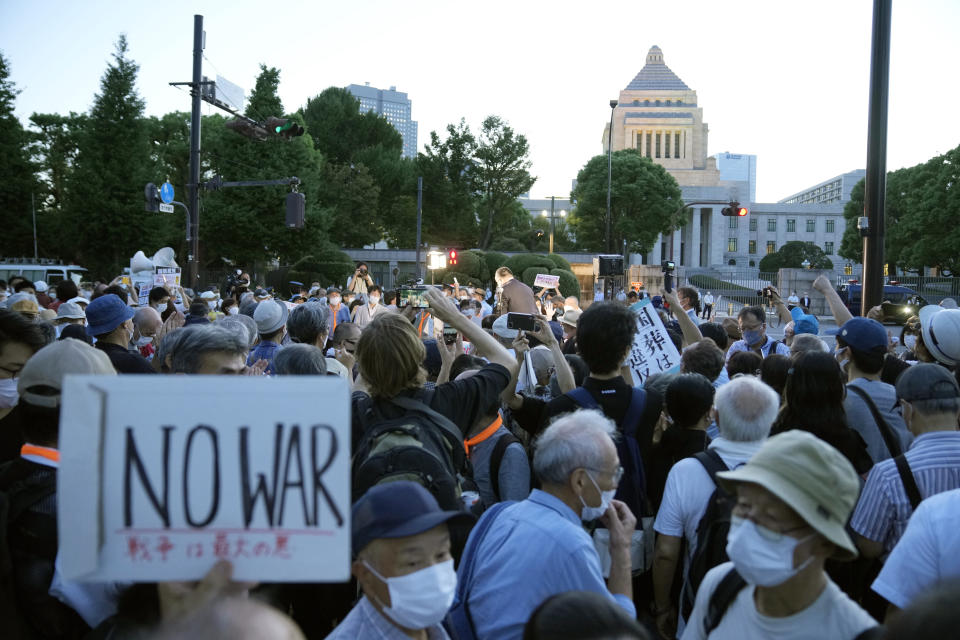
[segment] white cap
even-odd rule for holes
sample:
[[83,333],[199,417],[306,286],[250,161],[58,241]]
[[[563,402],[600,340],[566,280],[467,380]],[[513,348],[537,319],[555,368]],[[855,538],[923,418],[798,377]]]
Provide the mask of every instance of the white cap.
[[47,292],[49,288],[47,282],[40,280],[33,282],[34,287],[37,292],[43,292],[43,293]]

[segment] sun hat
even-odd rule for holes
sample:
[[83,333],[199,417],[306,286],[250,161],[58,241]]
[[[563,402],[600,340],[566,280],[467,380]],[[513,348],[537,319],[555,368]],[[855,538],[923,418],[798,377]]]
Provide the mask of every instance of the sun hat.
[[564,313],[560,320],[561,323],[574,327],[577,327],[578,322],[582,314],[582,310],[572,309]]
[[115,294],[107,294],[92,300],[85,311],[88,324],[86,328],[88,335],[95,336],[106,334],[111,332],[127,320],[133,318],[135,312],[128,306]]
[[858,551],[846,530],[845,526],[856,504],[860,488],[858,476],[851,463],[835,448],[805,430],[793,429],[768,438],[761,447],[747,463],[736,470],[716,473],[717,481],[727,491],[734,492],[736,483],[751,483],[759,485],[788,505],[812,528],[836,545],[835,559],[851,560],[857,557]]
[[287,307],[283,302],[275,300],[269,300],[258,304],[254,313],[253,318],[257,325],[258,334],[271,334],[278,330],[285,325],[288,317],[289,311]]
[[32,405],[54,408],[60,405],[62,384],[66,374],[91,374],[116,375],[116,371],[105,352],[77,339],[65,338],[42,348],[26,362],[18,377],[18,391],[21,399]]
[[920,309],[919,314],[923,344],[934,358],[945,365],[956,366],[960,361],[960,309],[946,309],[937,305],[927,305]]
[[82,319],[86,318],[86,314],[79,304],[72,302],[62,302],[59,306],[56,312],[56,319]]

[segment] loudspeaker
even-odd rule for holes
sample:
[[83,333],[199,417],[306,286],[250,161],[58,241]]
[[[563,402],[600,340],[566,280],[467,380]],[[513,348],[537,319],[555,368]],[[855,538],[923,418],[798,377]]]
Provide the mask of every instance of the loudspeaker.
[[624,275],[624,260],[622,255],[600,255],[598,258],[598,276],[620,276]]
[[286,224],[287,228],[303,229],[305,222],[305,196],[301,193],[288,193],[286,197]]

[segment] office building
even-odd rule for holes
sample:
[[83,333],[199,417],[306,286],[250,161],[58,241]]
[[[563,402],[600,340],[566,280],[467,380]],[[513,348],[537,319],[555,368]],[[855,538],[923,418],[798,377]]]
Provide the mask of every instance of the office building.
[[359,99],[362,112],[372,111],[384,117],[393,125],[403,138],[403,157],[415,158],[418,150],[417,136],[418,132],[418,123],[412,119],[411,110],[413,106],[406,93],[397,91],[395,86],[391,86],[388,90],[378,89],[370,86],[368,82],[363,85],[351,84],[345,89]]
[[865,170],[855,170],[834,177],[779,201],[783,203],[794,204],[819,204],[835,202],[846,202],[850,200],[850,195],[854,186],[865,177]]
[[747,185],[739,195],[738,201],[745,204],[754,202],[756,198],[756,175],[757,155],[739,154],[724,152],[716,155],[717,167],[720,173],[720,180],[724,182],[738,182]]

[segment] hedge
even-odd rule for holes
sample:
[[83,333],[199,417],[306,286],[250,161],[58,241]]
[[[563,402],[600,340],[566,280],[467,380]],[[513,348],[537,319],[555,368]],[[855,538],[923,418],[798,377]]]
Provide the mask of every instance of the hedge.
[[532,267],[541,267],[541,272],[547,272],[551,269],[556,267],[554,262],[542,255],[532,254],[520,254],[507,259],[506,265],[515,276],[519,277],[528,269]]
[[573,272],[570,264],[566,259],[559,255],[554,253],[551,253],[546,255],[547,258],[552,261],[557,269],[561,269]]

